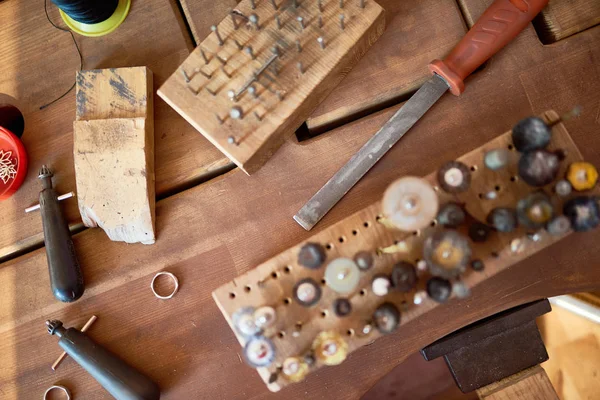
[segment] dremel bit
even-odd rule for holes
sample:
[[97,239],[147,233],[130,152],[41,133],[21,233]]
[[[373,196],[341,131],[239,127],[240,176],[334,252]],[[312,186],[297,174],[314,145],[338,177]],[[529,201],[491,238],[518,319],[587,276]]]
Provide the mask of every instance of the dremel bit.
[[60,206],[57,192],[52,187],[52,180],[53,174],[46,166],[42,166],[38,177],[41,181],[43,188],[39,195],[39,200],[50,279],[52,292],[57,299],[63,302],[71,302],[80,298],[84,292],[84,284],[81,269],[77,257],[69,228]]
[[160,388],[149,378],[123,361],[111,352],[96,343],[85,334],[74,328],[65,328],[60,320],[46,321],[48,332],[59,337],[59,346],[74,360],[91,375],[105,389],[117,400],[160,400]]

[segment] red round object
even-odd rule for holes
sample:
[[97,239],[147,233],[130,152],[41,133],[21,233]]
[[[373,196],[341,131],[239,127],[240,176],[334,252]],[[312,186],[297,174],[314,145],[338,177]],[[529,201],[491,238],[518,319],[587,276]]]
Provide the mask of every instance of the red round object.
[[23,182],[27,173],[28,161],[28,157],[24,145],[17,136],[7,129],[0,126],[0,200],[5,200],[14,194],[19,188]]

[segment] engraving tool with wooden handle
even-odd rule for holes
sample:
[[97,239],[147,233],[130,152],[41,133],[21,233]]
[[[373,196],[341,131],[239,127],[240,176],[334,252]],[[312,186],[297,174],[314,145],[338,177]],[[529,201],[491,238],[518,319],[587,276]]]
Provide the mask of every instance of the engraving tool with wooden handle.
[[460,95],[464,90],[464,79],[518,35],[547,4],[549,0],[496,0],[484,13],[474,26],[444,60],[435,60],[429,66],[433,75],[401,109],[397,111],[387,123],[310,199],[293,218],[306,230],[311,230],[325,215],[429,109],[449,89],[455,95]]

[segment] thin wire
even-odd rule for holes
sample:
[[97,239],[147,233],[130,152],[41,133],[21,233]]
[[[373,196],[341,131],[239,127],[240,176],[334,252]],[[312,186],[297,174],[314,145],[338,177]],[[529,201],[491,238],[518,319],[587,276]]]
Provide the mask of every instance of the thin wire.
[[[80,66],[79,71],[82,71],[83,67],[83,56],[74,35],[72,31],[64,28],[60,27],[53,22],[50,18],[47,7],[47,0],[44,0],[44,9],[48,22],[55,28],[62,31],[67,32],[71,35],[73,42],[75,46],[80,59]],[[76,85],[75,81],[72,86],[64,93],[60,96],[49,103],[44,105],[40,107],[40,110],[44,109],[58,101],[64,97],[72,91]]]

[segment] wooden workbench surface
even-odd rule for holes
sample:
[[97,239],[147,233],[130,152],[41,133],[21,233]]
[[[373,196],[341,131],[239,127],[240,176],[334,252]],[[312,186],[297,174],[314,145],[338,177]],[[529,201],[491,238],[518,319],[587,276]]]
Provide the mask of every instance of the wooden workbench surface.
[[[551,249],[513,267],[474,289],[471,298],[439,307],[425,319],[412,322],[402,330],[354,353],[342,366],[326,368],[278,395],[268,392],[256,373],[239,360],[241,349],[210,295],[212,290],[311,235],[298,226],[290,217],[399,108],[399,104],[342,126],[305,142],[287,142],[259,172],[249,177],[237,169],[198,185],[208,172],[228,164],[222,156],[158,98],[155,104],[157,193],[157,244],[145,246],[110,242],[101,230],[85,230],[74,237],[87,286],[84,298],[72,304],[57,303],[50,293],[44,248],[38,249],[0,264],[0,355],[0,397],[10,399],[40,398],[46,388],[58,382],[71,387],[75,398],[100,399],[109,397],[73,360],[66,360],[55,373],[49,367],[60,352],[55,339],[46,334],[44,320],[59,318],[68,326],[79,326],[93,313],[100,317],[89,334],[149,374],[163,387],[164,399],[332,398],[355,399],[410,354],[446,334],[477,319],[521,303],[549,295],[597,288],[600,284],[598,233],[571,236]],[[459,98],[447,94],[317,226],[318,231],[377,200],[391,179],[407,174],[421,175],[510,129],[517,119],[549,109],[564,111],[576,104],[583,105],[584,115],[566,125],[585,158],[600,166],[600,47],[600,27],[591,28],[544,47],[531,26],[468,81],[466,92]],[[75,100],[72,94],[43,111],[34,110],[72,82],[57,72],[78,69],[77,56],[69,57],[70,35],[49,30],[33,35],[33,41],[3,48],[5,40],[29,40],[21,25],[27,23],[33,31],[46,28],[38,15],[43,10],[23,0],[0,1],[0,17],[14,15],[8,28],[3,27],[0,51],[9,51],[13,66],[0,65],[0,92],[7,92],[25,106],[26,132],[23,138],[32,160],[25,186],[10,200],[0,203],[0,247],[9,255],[23,243],[41,239],[39,215],[22,215],[22,209],[36,201],[39,185],[34,176],[43,162],[56,167],[59,192],[74,190],[71,150]],[[179,11],[166,0],[135,2],[127,22],[113,34],[101,40],[79,38],[88,68],[145,64],[153,70],[158,86],[186,56],[190,49]],[[171,301],[156,300],[148,287],[153,274],[161,270],[169,270],[180,278],[181,290]],[[467,23],[478,16],[491,0],[460,0]],[[53,43],[61,57],[51,57],[58,65],[34,55],[48,43]],[[67,205],[70,221],[77,222],[76,204]],[[395,56],[392,67],[382,66],[378,75],[398,64],[410,62]],[[404,34],[418,30],[420,14],[414,10],[414,26]],[[38,81],[48,86],[34,95],[29,94]],[[411,7],[432,2],[414,0]],[[153,28],[140,33],[149,20]],[[400,13],[392,22],[403,25]],[[420,65],[427,61],[412,53]],[[32,17],[14,17],[25,12]],[[437,23],[430,15],[427,24]]]

